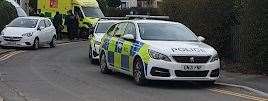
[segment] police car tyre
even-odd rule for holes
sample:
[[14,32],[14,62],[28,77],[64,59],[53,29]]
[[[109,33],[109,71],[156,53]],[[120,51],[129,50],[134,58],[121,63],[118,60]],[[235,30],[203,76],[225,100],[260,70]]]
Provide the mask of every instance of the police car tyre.
[[57,47],[56,46],[56,37],[54,36],[49,44],[51,48]]
[[39,39],[37,38],[36,37],[32,46],[32,49],[37,50],[39,47]]
[[94,59],[93,58],[92,52],[93,54],[92,49],[93,48],[89,47],[89,60],[91,63],[92,64],[97,64],[98,60]]
[[146,85],[148,81],[145,77],[144,70],[144,68],[142,60],[138,58],[138,59],[135,60],[133,70],[134,68],[133,73],[134,79],[136,84],[138,85],[142,85],[140,86],[145,85]]
[[108,74],[112,72],[108,67],[105,54],[101,54],[100,61],[100,66],[99,64],[100,68],[100,72],[104,74]]

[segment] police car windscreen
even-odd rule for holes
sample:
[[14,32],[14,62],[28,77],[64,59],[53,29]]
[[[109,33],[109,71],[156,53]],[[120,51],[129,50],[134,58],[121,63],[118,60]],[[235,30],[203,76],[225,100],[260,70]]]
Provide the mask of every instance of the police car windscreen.
[[139,23],[138,25],[140,29],[140,35],[143,40],[151,40],[168,41],[198,41],[196,37],[192,31],[186,27],[180,24],[161,23],[160,23]]
[[106,33],[107,30],[114,24],[116,24],[114,22],[110,22],[108,23],[99,23],[98,25],[95,33]]
[[90,17],[95,17],[99,18],[104,17],[104,15],[100,8],[88,7],[82,7],[82,8],[84,12],[85,16]]
[[14,20],[6,27],[18,27],[31,28],[35,28],[37,24],[38,20],[36,19],[32,19],[22,18],[18,18]]

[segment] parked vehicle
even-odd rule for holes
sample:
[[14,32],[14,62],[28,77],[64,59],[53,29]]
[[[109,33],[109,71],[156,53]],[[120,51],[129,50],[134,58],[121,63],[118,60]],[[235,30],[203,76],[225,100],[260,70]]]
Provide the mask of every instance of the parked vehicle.
[[[38,8],[45,16],[46,17],[53,17],[56,13],[57,11],[61,13],[59,14],[63,14],[63,16],[67,15],[67,11],[72,10],[73,12],[73,14],[78,14],[80,18],[80,23],[79,28],[80,26],[81,31],[87,31],[85,32],[79,32],[82,33],[89,33],[88,29],[89,30],[92,27],[94,27],[99,19],[99,18],[104,17],[104,16],[101,10],[97,1],[95,0],[38,0]],[[64,31],[65,32],[67,32],[66,27]]]
[[50,19],[46,18],[38,17],[19,17],[14,20],[4,28],[0,35],[0,46],[3,48],[10,47],[30,47],[34,49],[38,49],[41,45],[49,44],[51,48],[56,46],[56,31]]
[[123,21],[119,23],[114,25],[107,31],[102,40],[100,48],[100,71],[103,73],[109,73],[113,71],[118,71],[134,77],[136,84],[140,85],[144,85],[150,80],[173,80],[194,81],[198,81],[202,83],[210,85],[214,83],[219,77],[220,69],[220,61],[216,50],[212,47],[202,42],[206,39],[200,36],[198,37],[187,27],[180,23],[167,21],[155,20],[144,20],[134,19],[136,20]]
[[116,23],[120,22],[122,20],[100,20],[96,25],[96,26],[92,35],[90,35],[89,40],[90,43],[89,48],[89,56],[90,62],[94,64],[99,58],[99,49],[101,44],[101,40],[103,36],[104,36],[106,32],[110,27]]

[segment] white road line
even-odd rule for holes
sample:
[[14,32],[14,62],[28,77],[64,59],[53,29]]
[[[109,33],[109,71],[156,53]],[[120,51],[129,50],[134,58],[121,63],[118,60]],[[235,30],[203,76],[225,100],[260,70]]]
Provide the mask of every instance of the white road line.
[[13,56],[23,52],[25,51],[13,51],[15,52],[11,52],[7,54],[0,58],[0,61],[3,61],[8,59]]
[[250,100],[257,101],[268,101],[268,99],[254,96],[245,94],[238,93],[226,90],[218,89],[208,89],[211,91],[224,94],[238,97]]
[[3,97],[0,96],[0,101],[4,101]]

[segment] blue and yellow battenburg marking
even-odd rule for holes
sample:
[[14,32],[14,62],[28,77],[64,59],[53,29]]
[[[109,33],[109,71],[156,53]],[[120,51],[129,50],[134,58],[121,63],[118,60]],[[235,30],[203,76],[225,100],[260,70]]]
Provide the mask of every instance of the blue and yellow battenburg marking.
[[143,43],[139,41],[129,42],[131,41],[125,41],[125,40],[113,37],[107,36],[108,37],[104,38],[102,48],[105,49],[108,53],[108,63],[116,69],[121,69],[123,70],[132,72],[133,64],[133,60],[135,55],[140,54],[147,54],[147,50],[146,53],[142,53],[145,49],[142,51],[140,51],[142,47],[143,48],[147,48],[148,50],[148,47],[144,47],[144,43]]

